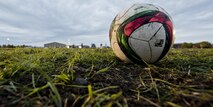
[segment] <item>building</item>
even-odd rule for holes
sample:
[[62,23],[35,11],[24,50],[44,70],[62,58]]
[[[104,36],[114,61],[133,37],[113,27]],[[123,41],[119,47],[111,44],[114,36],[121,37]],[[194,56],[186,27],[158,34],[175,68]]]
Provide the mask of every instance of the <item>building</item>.
[[82,45],[76,45],[72,44],[74,45],[67,45],[67,48],[90,48],[90,46],[81,44]]
[[81,48],[90,48],[90,46],[86,45],[79,45],[76,47]]
[[108,46],[107,45],[106,43],[104,47],[102,43],[100,45],[101,50],[103,48],[111,48]]
[[47,48],[66,48],[66,45],[61,43],[56,42],[52,42],[50,43],[44,44],[44,47]]
[[83,43],[78,47],[81,48],[91,48],[87,45],[83,45]]
[[67,48],[79,48],[79,46],[72,44],[74,45],[67,45]]

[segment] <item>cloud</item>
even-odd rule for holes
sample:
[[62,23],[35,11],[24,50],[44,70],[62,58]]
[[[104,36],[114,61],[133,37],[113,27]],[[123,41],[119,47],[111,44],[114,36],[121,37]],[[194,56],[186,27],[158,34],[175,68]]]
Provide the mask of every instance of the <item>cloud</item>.
[[[0,1],[0,44],[4,44],[7,43],[6,38],[10,37],[13,44],[23,44],[37,45],[41,46],[45,43],[55,41],[66,43],[69,39],[71,43],[79,44],[82,43],[90,44],[91,43],[95,43],[99,44],[100,42],[109,44],[108,35],[109,27],[113,19],[118,12],[134,3],[138,3],[137,0],[126,1],[128,0],[96,0],[98,1],[90,0],[34,0],[6,0],[4,1]],[[210,0],[186,0],[173,1],[163,0],[160,1],[156,0],[143,0],[140,2],[152,3],[160,6],[164,8],[172,17],[176,28],[177,36],[176,42],[182,42],[186,41],[195,42],[204,38],[213,42],[213,31],[211,30],[213,27],[212,21],[213,13],[213,2]]]

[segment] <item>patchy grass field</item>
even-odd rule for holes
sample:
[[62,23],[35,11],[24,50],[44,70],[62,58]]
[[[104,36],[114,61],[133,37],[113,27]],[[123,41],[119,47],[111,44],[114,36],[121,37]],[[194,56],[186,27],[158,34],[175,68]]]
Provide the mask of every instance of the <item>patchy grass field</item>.
[[135,64],[127,64],[122,62],[116,58],[111,49],[25,49],[21,48],[19,49],[0,49],[0,106],[51,106],[67,107],[74,106],[96,106],[100,107],[105,106],[140,106],[154,106],[158,107],[162,106],[185,107],[189,106],[208,107],[213,107],[213,49],[185,49],[171,50],[165,58],[159,62],[153,65],[144,66]]

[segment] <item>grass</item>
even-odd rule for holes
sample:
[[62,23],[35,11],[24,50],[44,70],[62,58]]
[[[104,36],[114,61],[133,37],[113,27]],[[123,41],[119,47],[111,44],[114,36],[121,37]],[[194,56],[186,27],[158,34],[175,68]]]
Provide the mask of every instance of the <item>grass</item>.
[[130,106],[153,106],[157,107],[164,106],[183,107],[188,106],[213,107],[213,49],[172,49],[160,62],[146,66],[141,65],[124,63],[115,57],[111,49],[44,49],[22,48],[17,48],[15,49],[0,49],[0,106],[55,106],[62,107],[79,106],[95,106],[99,107],[106,106],[108,107],[113,106],[125,107]]

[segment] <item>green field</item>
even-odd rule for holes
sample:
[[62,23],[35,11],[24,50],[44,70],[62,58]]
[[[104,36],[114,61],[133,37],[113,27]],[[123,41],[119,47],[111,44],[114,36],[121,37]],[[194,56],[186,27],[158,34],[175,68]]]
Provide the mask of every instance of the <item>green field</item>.
[[111,49],[61,49],[17,48],[15,49],[0,49],[0,107],[9,106],[57,106],[61,107],[82,106],[96,106],[100,107],[105,106],[109,107],[114,106],[122,107],[123,106],[140,106],[154,106],[158,107],[162,106],[185,107],[189,106],[208,107],[213,107],[213,49],[173,49],[159,62],[155,64],[147,65],[128,64],[123,62],[116,58]]

